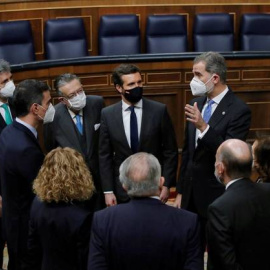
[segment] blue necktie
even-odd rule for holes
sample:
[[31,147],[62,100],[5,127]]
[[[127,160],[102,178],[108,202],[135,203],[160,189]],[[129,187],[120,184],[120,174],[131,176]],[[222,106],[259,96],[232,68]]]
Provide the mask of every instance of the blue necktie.
[[211,117],[212,111],[212,104],[216,103],[212,100],[210,100],[209,99],[208,104],[204,112],[203,117],[204,121],[207,123],[208,123]]
[[77,128],[81,135],[83,134],[83,129],[81,121],[81,117],[80,114],[77,114],[76,117],[76,124]]
[[5,121],[7,125],[10,125],[12,122],[12,118],[9,111],[8,105],[5,103],[0,106],[4,109],[5,113]]
[[130,117],[130,136],[131,148],[134,154],[135,153],[138,151],[138,143],[139,145],[138,137],[138,132],[137,119],[135,111],[135,107],[134,106],[130,106],[129,108],[131,112]]

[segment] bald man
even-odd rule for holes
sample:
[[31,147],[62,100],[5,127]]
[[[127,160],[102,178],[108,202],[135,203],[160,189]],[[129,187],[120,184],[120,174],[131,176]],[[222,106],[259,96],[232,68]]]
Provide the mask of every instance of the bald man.
[[252,156],[251,147],[244,142],[236,139],[230,139],[221,144],[216,153],[215,174],[218,181],[225,185],[226,190],[224,194],[217,199],[209,206],[208,211],[207,237],[208,245],[208,262],[207,266],[208,270],[252,270],[256,269],[263,270],[270,270],[269,250],[270,240],[270,184],[257,184],[252,182],[250,178],[252,167]]
[[165,179],[161,176],[161,167],[157,158],[151,154],[145,153],[137,153],[127,158],[122,164],[120,168],[120,181],[127,193],[132,198],[128,203],[116,205],[97,212],[94,215],[90,245],[88,266],[88,270],[103,270],[107,269],[114,270],[124,269],[133,270],[162,270],[166,269],[173,270],[203,270],[203,263],[200,244],[198,217],[196,214],[180,209],[176,209],[161,202],[160,195]]

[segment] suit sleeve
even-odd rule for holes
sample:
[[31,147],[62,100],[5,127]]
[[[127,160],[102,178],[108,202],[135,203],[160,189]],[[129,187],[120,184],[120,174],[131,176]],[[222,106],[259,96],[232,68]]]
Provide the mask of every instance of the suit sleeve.
[[101,226],[98,223],[98,221],[95,214],[94,217],[92,226],[90,244],[88,260],[88,270],[105,270],[109,269],[107,259],[104,243],[104,241],[103,237],[105,237],[104,233],[101,232],[100,229]]
[[162,122],[162,144],[163,166],[163,175],[165,179],[164,187],[165,186],[169,187],[175,186],[176,177],[178,161],[178,149],[175,134],[174,128],[166,107],[165,106]]
[[85,270],[87,266],[87,261],[89,250],[90,231],[92,219],[92,214],[88,214],[84,220],[79,230],[77,246],[76,251],[77,249],[77,256],[78,266],[78,270]]
[[186,258],[185,260],[183,269],[186,270],[203,270],[204,268],[203,256],[202,251],[200,239],[200,228],[199,223],[197,215],[195,220],[193,228],[189,231],[188,239],[188,243],[186,249]]
[[209,129],[202,139],[197,142],[200,143],[204,143],[208,148],[211,151],[215,154],[218,148],[225,140],[235,138],[233,139],[237,139],[244,140],[245,141],[248,134],[251,122],[251,112],[249,108],[245,105],[245,106],[241,105],[243,106],[237,110],[234,114],[231,121],[229,123],[227,128],[225,137],[220,136],[210,125]]
[[57,145],[54,137],[53,130],[53,123],[43,124],[43,129],[44,145],[47,152],[49,152],[57,147]]
[[102,110],[101,117],[100,133],[99,142],[99,157],[100,173],[101,181],[103,192],[106,191],[113,191],[114,189],[113,167],[113,151],[112,147],[109,133],[105,115],[104,110]]
[[42,247],[39,238],[35,223],[34,216],[35,216],[34,212],[35,204],[33,203],[31,211],[31,217],[29,223],[29,233],[27,247],[28,247],[28,251],[27,256],[24,262],[23,268],[21,269],[26,270],[36,270],[41,269],[42,255]]
[[232,237],[233,231],[228,218],[217,208],[212,205],[210,205],[208,209],[207,239],[208,247],[208,270],[232,270],[230,269],[240,270],[242,269],[236,261],[236,256]]

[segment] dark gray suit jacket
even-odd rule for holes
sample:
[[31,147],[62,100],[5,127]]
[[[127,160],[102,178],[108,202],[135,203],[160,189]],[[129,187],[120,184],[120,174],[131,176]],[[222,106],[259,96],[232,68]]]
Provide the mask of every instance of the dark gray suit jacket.
[[252,270],[256,269],[261,270],[270,270],[269,252],[270,234],[270,184],[254,183],[249,179],[242,179],[230,185],[223,195],[216,200],[209,206],[208,215],[208,224],[207,228],[208,244],[208,270]]
[[[185,140],[182,155],[182,161],[180,169],[180,178],[177,185],[177,191],[182,194],[182,207],[185,209],[189,209],[190,204],[194,203],[199,215],[206,218],[207,208],[212,202],[224,192],[224,186],[218,183],[214,175],[215,154],[220,144],[227,139],[235,138],[245,140],[249,131],[251,119],[251,112],[247,105],[241,100],[230,90],[229,90],[215,110],[208,123],[210,127],[209,129],[202,139],[198,139],[197,147],[195,149],[195,141],[196,129],[193,123],[187,122],[185,133]],[[206,101],[206,97],[200,97],[192,100],[191,102],[192,106],[196,101],[200,111],[202,110],[203,106]]]
[[[165,178],[165,186],[170,187],[174,185],[176,176],[178,157],[178,152],[174,129],[165,104],[143,98],[142,118],[140,138],[139,139],[139,152],[147,152],[152,154],[157,157],[162,167],[162,174]],[[122,116],[122,101],[107,107],[102,110],[100,136],[99,156],[101,171],[101,179],[103,191],[113,191],[116,195],[117,199],[123,200],[127,200],[128,197],[121,185],[118,178],[119,174],[119,168],[122,162],[128,157],[133,154],[126,138]]]
[[69,147],[74,149],[81,153],[84,157],[87,164],[88,165],[93,176],[96,188],[99,188],[100,184],[98,157],[99,132],[100,120],[101,111],[104,106],[103,98],[99,96],[87,96],[86,105],[83,110],[83,126],[86,145],[80,144],[80,136],[66,106],[64,104],[60,103],[55,106],[55,110],[56,110],[54,119],[52,123],[44,125],[44,142],[46,150],[49,151],[59,146],[62,147]]

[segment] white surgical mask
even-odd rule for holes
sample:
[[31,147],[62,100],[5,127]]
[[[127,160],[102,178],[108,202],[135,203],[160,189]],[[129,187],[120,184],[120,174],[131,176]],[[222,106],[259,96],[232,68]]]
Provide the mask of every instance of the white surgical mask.
[[190,87],[193,95],[196,96],[203,96],[209,93],[213,90],[214,86],[213,82],[210,87],[205,86],[210,82],[214,75],[212,75],[209,80],[205,83],[204,83],[200,80],[194,77],[190,83]]
[[[53,105],[52,106],[51,102],[47,110],[46,111],[44,118],[42,118],[42,117],[38,115],[43,121],[43,124],[51,123],[53,121],[55,113],[55,109]],[[45,108],[43,106],[39,105],[41,107],[45,110]]]
[[68,101],[70,105],[71,108],[75,110],[79,111],[85,107],[86,103],[86,96],[84,92],[83,92],[79,94],[78,94],[70,99],[68,99]]
[[9,98],[12,97],[15,89],[15,85],[14,85],[13,81],[9,80],[11,81],[8,81],[2,89],[0,89],[0,96],[5,98]]

